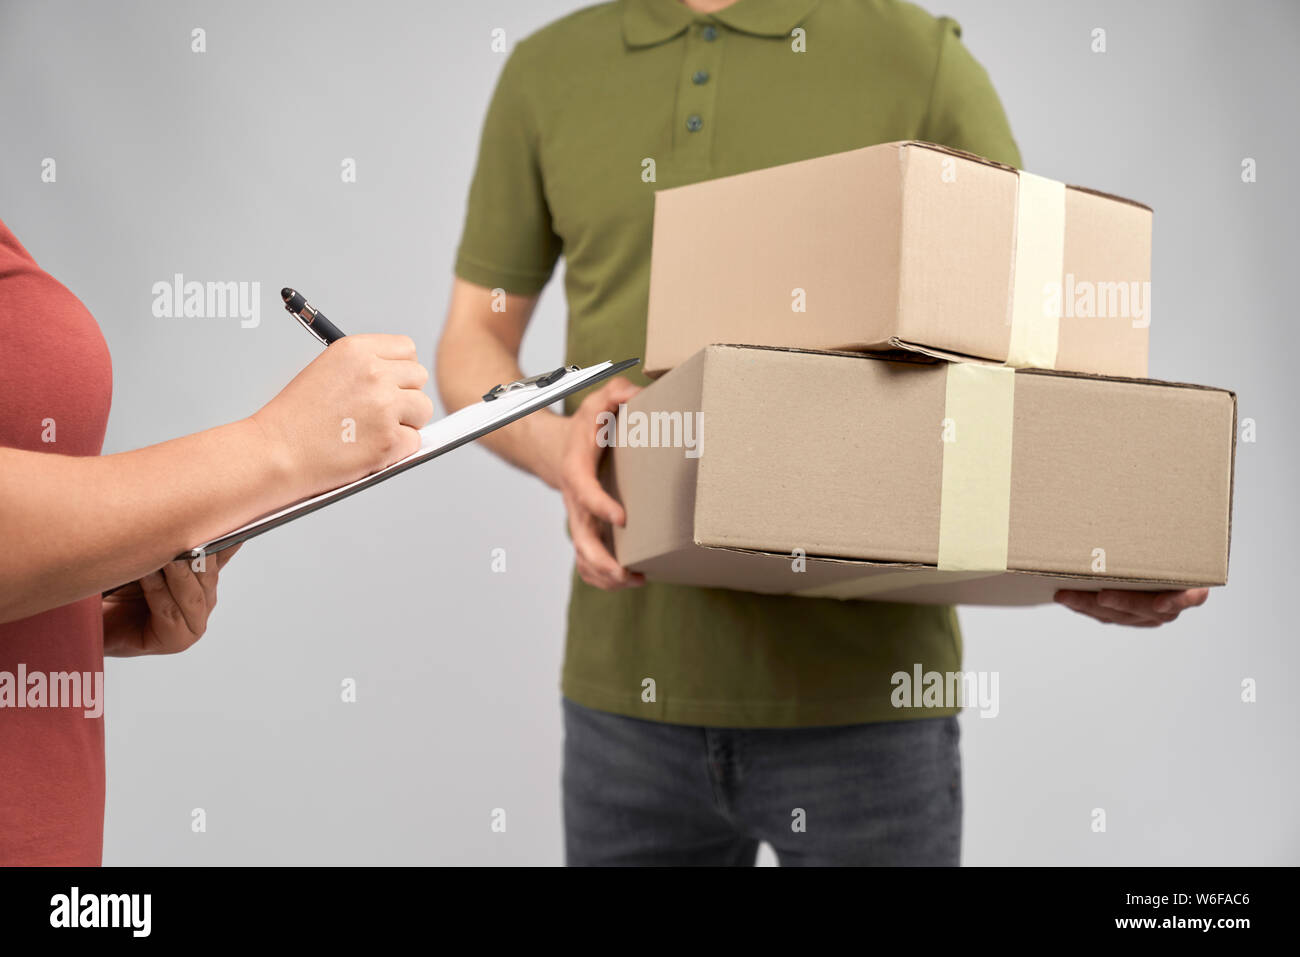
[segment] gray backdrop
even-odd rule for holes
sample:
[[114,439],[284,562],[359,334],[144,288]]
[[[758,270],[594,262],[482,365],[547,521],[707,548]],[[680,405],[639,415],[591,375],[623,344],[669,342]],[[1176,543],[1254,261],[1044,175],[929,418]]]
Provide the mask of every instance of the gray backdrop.
[[[1212,864],[1300,862],[1296,793],[1297,680],[1294,404],[1296,207],[1298,5],[1290,2],[935,2],[927,8],[956,16],[1003,98],[1030,171],[1144,200],[1156,209],[1152,376],[1234,387],[1259,440],[1239,447],[1231,584],[1174,625],[1152,632],[1102,626],[1058,608],[964,611],[968,669],[1000,673],[1001,715],[964,714],[966,863]],[[576,6],[567,0],[470,2],[84,3],[0,1],[0,217],[97,316],[113,352],[116,388],[105,452],[126,450],[241,417],[261,406],[318,349],[278,307],[279,286],[299,285],[348,331],[407,332],[428,362],[441,324],[482,114],[505,55],[491,51],[492,30],[502,28],[509,44]],[[182,657],[109,663],[106,864],[347,863],[551,864],[561,861],[559,672],[570,555],[558,496],[475,446],[253,543],[223,573],[220,606],[203,642]],[[188,280],[261,282],[261,323],[153,317],[151,285],[180,271]],[[565,303],[553,281],[525,345],[525,368],[553,367],[561,356]],[[1241,182],[1242,158],[1258,161],[1258,183]],[[491,549],[506,548],[507,573],[491,573]],[[1242,679],[1258,681],[1258,703],[1241,703]],[[1090,52],[1092,28],[1106,29],[1107,53]],[[340,702],[342,679],[357,680],[358,702]],[[340,182],[343,158],[357,160],[357,183]],[[194,27],[206,29],[207,53],[190,52]],[[1092,832],[1092,808],[1107,810],[1107,832]],[[57,160],[57,182],[40,181],[44,158]],[[206,811],[207,833],[191,831],[192,809]],[[506,809],[506,833],[490,829],[493,808]]]

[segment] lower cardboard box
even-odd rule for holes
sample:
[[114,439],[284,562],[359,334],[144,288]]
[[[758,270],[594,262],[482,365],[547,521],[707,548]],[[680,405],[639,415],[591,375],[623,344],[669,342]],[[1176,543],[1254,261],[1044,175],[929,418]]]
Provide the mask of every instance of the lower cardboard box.
[[708,346],[637,395],[601,426],[599,441],[613,448],[605,461],[604,480],[626,508],[627,522],[612,535],[617,559],[654,581],[826,598],[1004,605],[1047,603],[1059,588],[1159,590],[1227,583],[1237,400],[1230,391],[1202,386],[965,363],[901,361],[896,358],[748,346]]

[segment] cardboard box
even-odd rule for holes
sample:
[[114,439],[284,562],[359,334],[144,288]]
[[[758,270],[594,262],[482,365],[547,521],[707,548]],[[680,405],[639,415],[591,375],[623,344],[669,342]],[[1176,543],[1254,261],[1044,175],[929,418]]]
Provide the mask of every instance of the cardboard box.
[[1058,588],[1155,590],[1227,583],[1236,401],[1231,392],[1199,386],[978,365],[736,346],[710,346],[638,394],[607,433],[606,480],[627,509],[627,525],[613,532],[618,561],[659,581],[762,592],[901,601],[1014,605],[1048,602]]
[[708,344],[729,342],[813,349],[912,350],[946,358],[976,357],[1016,365],[1139,377],[1147,375],[1152,212],[1138,203],[1035,176],[965,153],[926,143],[901,141],[660,191],[656,194],[645,369],[650,376],[662,375]]

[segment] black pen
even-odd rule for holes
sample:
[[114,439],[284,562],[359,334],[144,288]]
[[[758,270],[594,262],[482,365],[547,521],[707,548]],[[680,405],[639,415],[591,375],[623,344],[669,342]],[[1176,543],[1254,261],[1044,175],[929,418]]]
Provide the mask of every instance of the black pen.
[[281,292],[286,309],[305,329],[326,346],[343,337],[344,333],[325,317],[323,313],[311,306],[302,294],[286,286]]

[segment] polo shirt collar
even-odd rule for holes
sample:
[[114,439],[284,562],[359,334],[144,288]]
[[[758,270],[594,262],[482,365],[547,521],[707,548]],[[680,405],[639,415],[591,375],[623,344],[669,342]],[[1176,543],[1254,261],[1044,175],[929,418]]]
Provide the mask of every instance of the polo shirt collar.
[[741,0],[712,14],[697,13],[678,0],[625,0],[623,26],[625,41],[630,47],[651,46],[667,41],[685,31],[697,18],[710,17],[739,32],[772,37],[786,36],[815,7],[819,0]]

